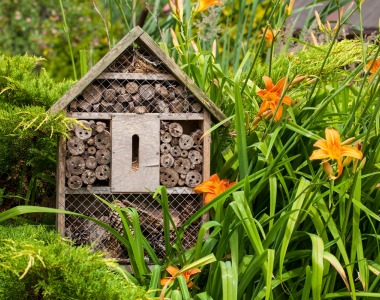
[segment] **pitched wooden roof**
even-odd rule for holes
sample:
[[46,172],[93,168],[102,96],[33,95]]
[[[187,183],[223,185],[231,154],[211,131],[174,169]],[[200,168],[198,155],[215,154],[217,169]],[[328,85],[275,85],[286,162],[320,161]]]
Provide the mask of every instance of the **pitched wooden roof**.
[[121,40],[84,76],[67,92],[50,108],[50,112],[55,113],[65,109],[70,103],[74,99],[113,62],[130,46],[134,43],[136,43],[147,51],[158,58],[167,71],[180,83],[190,91],[193,95],[204,107],[211,115],[214,121],[220,122],[227,118],[224,114],[203,92],[180,68],[172,59],[168,57],[164,51],[160,48],[148,34],[139,27],[135,27]]

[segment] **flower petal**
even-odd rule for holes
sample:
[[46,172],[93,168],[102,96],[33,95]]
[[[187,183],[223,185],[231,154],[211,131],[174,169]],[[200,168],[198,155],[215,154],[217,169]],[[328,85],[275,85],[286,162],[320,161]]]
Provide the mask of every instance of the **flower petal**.
[[209,180],[214,182],[219,183],[220,181],[220,179],[217,173],[216,173],[212,175],[211,175]]
[[277,92],[280,96],[284,88],[287,83],[287,81],[285,77],[283,78],[282,78],[278,81],[274,87],[273,86],[272,92]]
[[160,282],[161,285],[163,286],[173,281],[175,279],[172,277],[164,277],[166,278],[162,278]]
[[217,195],[214,193],[207,193],[204,200],[204,203],[207,204],[213,200]]
[[314,146],[322,149],[326,151],[328,151],[328,148],[327,141],[322,139],[321,140],[317,140],[313,145]]
[[326,128],[325,130],[325,134],[327,143],[327,147],[332,150],[333,147],[337,147],[340,148],[341,142],[340,135],[338,131],[332,128]]
[[173,266],[168,266],[166,269],[167,272],[172,276],[178,275],[177,274],[179,270],[179,269]]
[[262,78],[264,81],[266,88],[266,90],[271,90],[273,87],[273,82],[271,78],[267,76],[263,76]]
[[188,271],[185,272],[190,276],[191,276],[193,275],[201,272],[201,269],[197,268],[194,268]]
[[341,155],[343,156],[354,157],[352,158],[362,159],[363,155],[361,151],[356,148],[352,146],[342,146],[341,149]]
[[314,160],[325,159],[330,158],[328,152],[322,149],[317,149],[319,150],[314,150],[312,154],[309,158],[310,160]]
[[265,101],[261,104],[258,114],[256,115],[259,116],[260,116],[266,111],[270,108],[269,102]]
[[286,96],[283,96],[282,101],[282,103],[287,104],[285,105],[291,106],[292,102],[292,99],[288,96],[284,95]]
[[194,191],[198,193],[207,193],[214,192],[215,188],[215,183],[209,180],[200,184],[193,188]]
[[[275,120],[276,122],[280,120],[283,113],[283,108],[281,104],[280,104],[277,110],[276,114],[274,118],[274,122]],[[273,112],[274,114],[274,111]]]

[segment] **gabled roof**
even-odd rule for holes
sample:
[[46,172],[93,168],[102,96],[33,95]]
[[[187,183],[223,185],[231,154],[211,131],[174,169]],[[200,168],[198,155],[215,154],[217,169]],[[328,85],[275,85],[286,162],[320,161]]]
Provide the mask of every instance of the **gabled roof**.
[[139,27],[135,27],[121,40],[84,76],[67,92],[50,108],[50,112],[55,113],[65,109],[70,103],[74,99],[92,82],[129,47],[135,43],[142,47],[147,51],[151,53],[159,59],[167,71],[181,84],[188,89],[199,102],[211,115],[214,121],[220,122],[227,118],[223,113],[203,92],[182,70],[154,41],[148,34]]

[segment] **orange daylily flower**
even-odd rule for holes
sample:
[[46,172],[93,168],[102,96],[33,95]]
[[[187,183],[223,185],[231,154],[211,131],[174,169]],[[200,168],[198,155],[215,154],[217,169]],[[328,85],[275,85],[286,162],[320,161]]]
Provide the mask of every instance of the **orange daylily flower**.
[[198,13],[208,9],[210,7],[216,5],[223,5],[224,3],[220,0],[198,0],[195,10],[195,13]]
[[[275,114],[274,119],[275,121],[279,121],[282,115],[283,111],[282,103],[283,103],[289,106],[292,104],[292,99],[288,96],[284,95],[280,103],[281,96],[285,87],[287,83],[285,78],[280,79],[274,86],[272,79],[266,76],[262,76],[266,86],[265,89],[260,90],[257,94],[263,101],[258,112],[257,116],[261,116],[264,112],[270,109],[272,112],[272,114]],[[277,106],[278,106],[277,112],[275,113]]]
[[173,266],[168,266],[166,269],[166,270],[171,276],[172,277],[168,277],[162,278],[160,282],[163,286],[172,282],[179,276],[183,276],[185,279],[188,287],[192,287],[194,285],[193,284],[190,280],[190,278],[191,276],[201,272],[202,271],[198,268],[194,268],[179,274],[178,273],[180,270],[177,268]]
[[[322,164],[325,171],[329,176],[330,178],[334,180],[340,177],[343,171],[343,166],[342,157],[344,156],[358,159],[362,159],[363,155],[361,151],[356,147],[345,145],[353,140],[352,138],[345,141],[341,144],[340,135],[337,130],[333,129],[326,128],[325,131],[326,140],[322,139],[315,142],[314,146],[321,149],[314,150],[312,154],[309,159],[312,160],[323,160]],[[333,173],[332,167],[328,161],[329,159],[337,161],[338,173],[336,176]]]
[[225,191],[229,188],[236,184],[238,182],[230,182],[230,181],[226,179],[220,180],[219,176],[217,174],[213,174],[210,178],[209,180],[203,182],[194,188],[194,191],[198,193],[205,193],[206,195],[204,201],[205,205],[211,201],[217,196]]
[[[380,58],[376,60],[375,61],[374,63],[373,60],[371,60],[366,64],[366,68],[371,74],[368,78],[368,80],[372,80],[371,79],[380,67]],[[372,68],[370,68],[371,66],[372,65]],[[373,63],[373,65],[371,64]]]

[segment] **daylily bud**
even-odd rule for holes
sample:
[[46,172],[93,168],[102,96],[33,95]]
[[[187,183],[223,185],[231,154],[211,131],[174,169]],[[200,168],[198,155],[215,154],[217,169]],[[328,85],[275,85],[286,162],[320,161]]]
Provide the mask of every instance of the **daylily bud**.
[[350,144],[356,139],[353,137],[350,138],[341,143],[341,145],[345,145]]
[[286,5],[285,10],[285,12],[286,16],[290,16],[292,12],[295,0],[290,0],[289,3],[289,5]]
[[318,42],[313,32],[310,32],[311,39],[313,43],[315,46],[319,46]]
[[198,54],[199,52],[198,48],[195,42],[193,41],[195,40],[191,40],[191,44],[193,48],[195,53]]
[[212,47],[212,53],[214,57],[215,58],[216,58],[217,48],[217,44],[216,39],[214,39]]
[[328,176],[333,180],[335,180],[337,177],[333,175],[333,169],[331,165],[328,161],[323,161],[322,164],[323,169]]
[[174,47],[177,49],[180,54],[182,54],[182,52],[180,48],[180,44],[179,43],[176,35],[173,29],[171,28],[170,27],[170,32],[172,39]]
[[366,161],[366,157],[364,157],[359,165],[358,170],[357,168],[358,171],[362,169],[363,169],[363,168],[365,165]]
[[183,17],[184,11],[183,0],[169,0],[169,4],[172,12],[175,18],[181,23],[183,22]]

